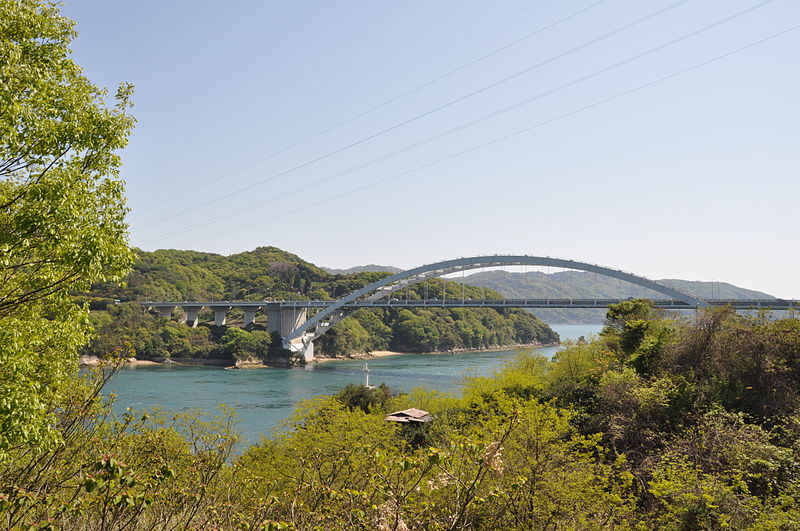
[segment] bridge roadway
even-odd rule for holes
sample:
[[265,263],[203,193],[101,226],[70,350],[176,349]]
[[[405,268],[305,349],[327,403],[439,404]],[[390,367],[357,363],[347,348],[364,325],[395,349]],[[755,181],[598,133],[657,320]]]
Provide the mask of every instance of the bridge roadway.
[[[342,308],[349,309],[367,308],[438,307],[481,307],[497,309],[501,308],[556,309],[572,308],[581,309],[604,308],[630,299],[557,298],[553,299],[435,299],[416,300],[410,299],[357,300],[346,304]],[[238,308],[244,310],[264,310],[326,308],[338,301],[306,300],[283,300],[279,301],[205,301],[163,302],[149,301],[141,304],[152,309],[169,309],[170,313],[175,307],[188,308]],[[712,306],[729,306],[742,310],[765,308],[775,310],[783,310],[800,309],[800,301],[780,299],[705,299],[705,304]],[[668,309],[697,309],[699,305],[673,299],[652,299],[654,305],[659,308]]]
[[[344,308],[423,307],[485,307],[497,309],[502,308],[527,308],[531,309],[558,308],[572,308],[583,309],[602,308],[631,299],[598,299],[561,298],[557,299],[501,299],[471,300],[453,299],[441,300],[437,299],[417,300],[361,300],[345,304]],[[711,306],[731,306],[737,309],[749,309],[766,308],[778,310],[800,309],[800,301],[775,299],[705,299],[706,303]],[[698,309],[698,305],[672,299],[652,299],[654,305],[659,308],[668,309]],[[312,308],[323,308],[331,305],[335,301],[280,301],[279,304],[283,307]],[[238,307],[240,303],[231,304]]]

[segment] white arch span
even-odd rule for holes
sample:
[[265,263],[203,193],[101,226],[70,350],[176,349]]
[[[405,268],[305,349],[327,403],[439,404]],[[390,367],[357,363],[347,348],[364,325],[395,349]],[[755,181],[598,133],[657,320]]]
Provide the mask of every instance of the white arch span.
[[[288,346],[294,339],[303,338],[303,343],[307,344],[330,328],[331,323],[326,326],[325,321],[329,319],[335,322],[343,315],[343,307],[363,297],[367,300],[377,300],[406,287],[430,278],[437,277],[456,272],[498,266],[545,266],[591,272],[628,282],[660,293],[693,306],[703,307],[708,305],[705,301],[677,289],[634,274],[594,264],[567,259],[522,255],[494,255],[454,259],[421,266],[389,276],[368,285],[340,299],[335,303],[323,309],[284,338],[284,344]],[[310,333],[311,328],[317,330]]]

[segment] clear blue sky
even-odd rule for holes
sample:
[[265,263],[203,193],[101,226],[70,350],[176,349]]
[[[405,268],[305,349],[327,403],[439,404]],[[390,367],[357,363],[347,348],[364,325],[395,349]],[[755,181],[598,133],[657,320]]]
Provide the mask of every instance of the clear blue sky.
[[[62,12],[78,22],[73,55],[94,82],[112,89],[122,81],[136,84],[134,113],[139,121],[123,157],[130,209],[131,243],[144,249],[183,248],[228,254],[266,245],[279,246],[317,264],[336,268],[375,262],[406,268],[453,257],[497,253],[549,255],[601,263],[651,277],[725,281],[787,297],[800,297],[798,237],[800,177],[799,29],[607,103],[579,110],[800,24],[800,2],[776,0],[713,28],[578,83],[573,82],[759,4],[756,0],[689,0],[628,29],[567,54],[563,53],[673,4],[677,0],[405,1],[174,1],[66,0]],[[534,101],[413,148],[409,146],[539,94]],[[368,137],[527,69],[526,73],[361,143]],[[515,136],[419,170],[430,163],[554,118],[558,119]],[[516,41],[513,45],[437,81],[430,81]],[[578,14],[526,39],[520,39],[584,9]],[[422,89],[385,103],[427,82]]]

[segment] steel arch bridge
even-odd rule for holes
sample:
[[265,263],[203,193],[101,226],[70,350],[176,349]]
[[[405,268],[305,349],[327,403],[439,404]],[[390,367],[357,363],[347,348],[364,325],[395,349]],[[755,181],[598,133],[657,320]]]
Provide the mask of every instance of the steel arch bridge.
[[696,308],[708,306],[706,301],[674,288],[641,276],[615,269],[585,262],[551,257],[520,255],[491,255],[455,259],[424,265],[386,277],[355,291],[320,310],[317,314],[300,324],[283,338],[284,346],[290,350],[301,353],[306,360],[313,359],[313,341],[323,334],[345,316],[347,307],[358,301],[377,301],[407,287],[428,279],[463,271],[502,266],[542,266],[591,272],[637,285],[660,293],[670,298],[684,303],[687,307]]

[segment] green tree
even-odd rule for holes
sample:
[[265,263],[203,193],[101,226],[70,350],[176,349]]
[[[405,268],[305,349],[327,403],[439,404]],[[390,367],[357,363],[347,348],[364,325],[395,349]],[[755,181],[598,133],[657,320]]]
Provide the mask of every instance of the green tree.
[[61,16],[55,3],[35,0],[0,0],[0,460],[7,449],[18,444],[48,445],[57,439],[51,427],[51,412],[66,382],[74,376],[78,349],[88,341],[90,330],[85,308],[75,306],[68,292],[88,289],[92,283],[120,280],[132,264],[132,254],[127,246],[123,186],[118,173],[120,161],[117,151],[125,145],[134,121],[127,113],[132,86],[122,84],[116,94],[116,105],[108,107],[105,93],[83,76],[80,67],[69,58],[69,44],[76,34],[73,22]]
[[333,354],[347,354],[367,351],[370,346],[370,335],[362,326],[358,320],[352,317],[345,317],[328,333],[321,338],[319,343],[323,352]]
[[370,346],[370,350],[383,350],[387,349],[391,338],[391,328],[385,324],[384,319],[382,319],[383,315],[379,315],[376,311],[367,309],[361,309],[352,314],[369,334]]
[[440,340],[440,335],[439,331],[430,319],[430,312],[421,312],[418,316],[407,309],[402,309],[394,325],[393,347],[399,350],[410,350],[433,351],[438,347]]
[[349,384],[334,395],[337,400],[351,409],[359,408],[366,413],[373,411],[382,411],[386,409],[389,401],[392,397],[392,391],[385,383],[381,383],[377,388],[369,388],[363,385]]
[[261,331],[257,331],[249,332],[237,327],[229,327],[220,339],[221,349],[223,353],[239,361],[244,361],[256,359],[264,359],[267,355],[271,341],[271,337],[267,332]]

